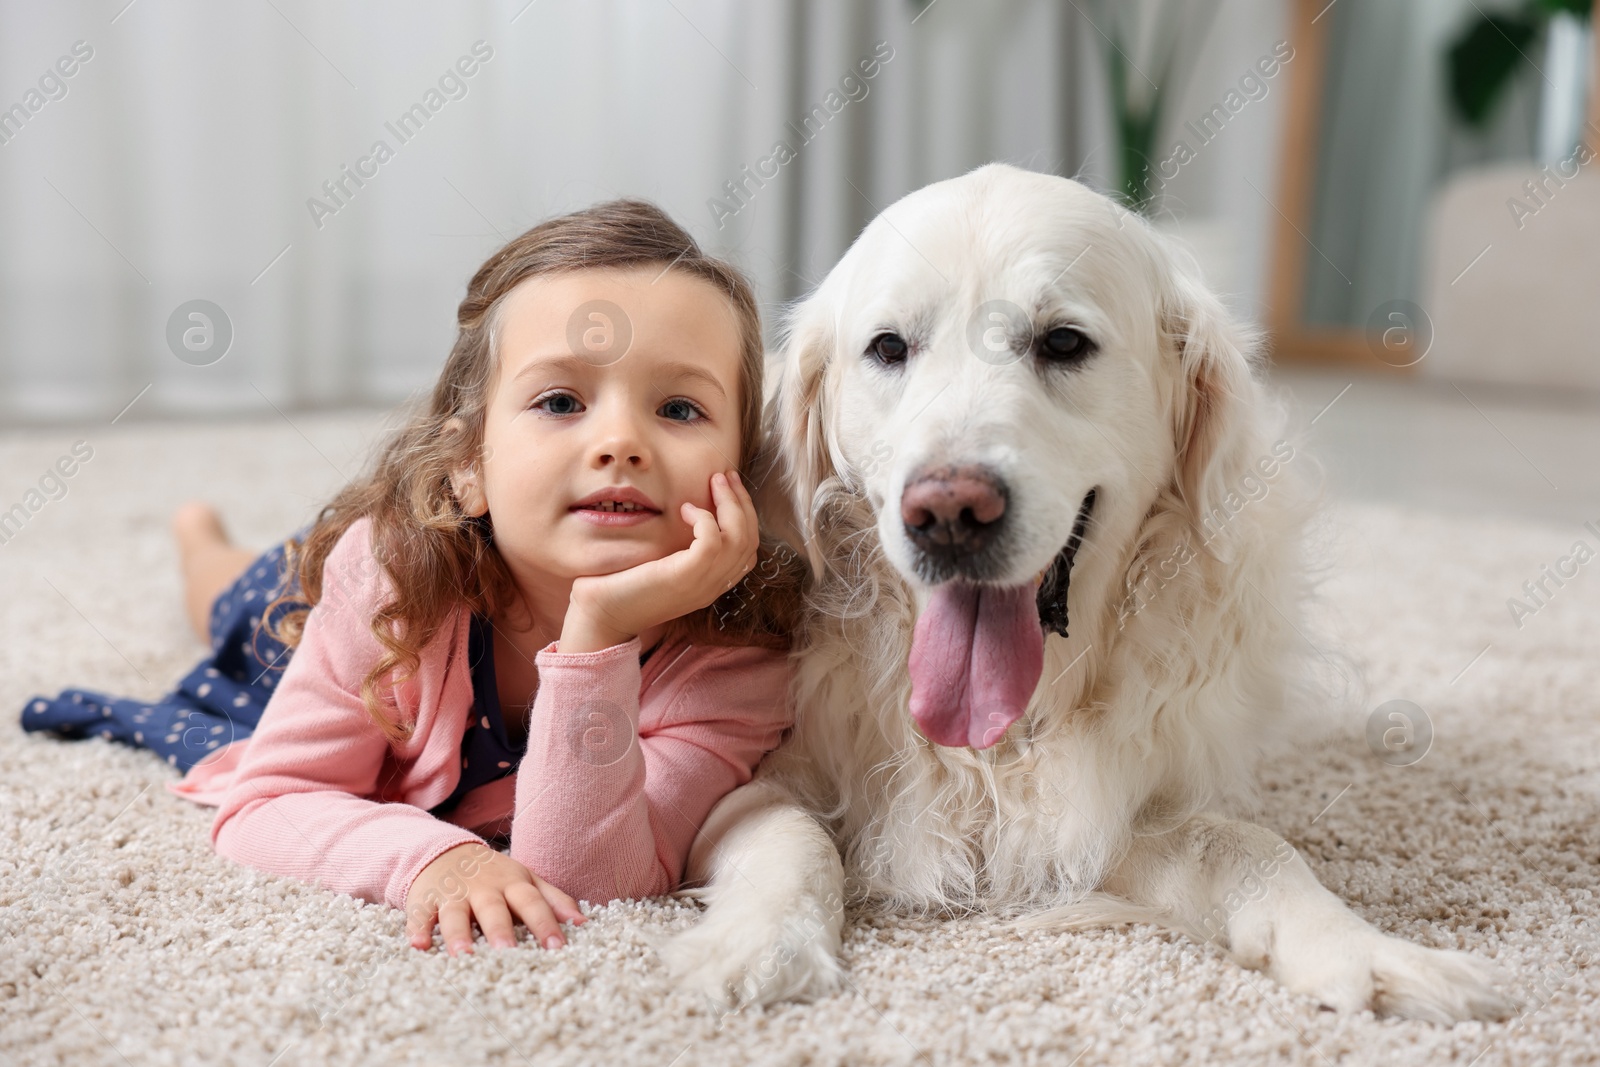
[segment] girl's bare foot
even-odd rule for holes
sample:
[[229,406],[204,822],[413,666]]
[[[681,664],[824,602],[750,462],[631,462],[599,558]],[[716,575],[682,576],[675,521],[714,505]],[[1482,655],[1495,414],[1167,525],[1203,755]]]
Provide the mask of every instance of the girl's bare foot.
[[171,529],[178,546],[184,585],[185,608],[194,631],[203,642],[210,642],[209,621],[212,606],[217,596],[238,578],[255,558],[255,553],[232,544],[215,509],[205,502],[191,501],[178,508],[171,519]]

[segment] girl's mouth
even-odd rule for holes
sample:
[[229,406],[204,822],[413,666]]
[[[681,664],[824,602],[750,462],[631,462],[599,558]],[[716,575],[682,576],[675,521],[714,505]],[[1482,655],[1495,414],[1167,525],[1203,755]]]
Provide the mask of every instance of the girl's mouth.
[[593,504],[570,508],[572,512],[586,521],[602,527],[617,527],[638,525],[659,516],[660,512],[639,504],[609,501],[603,501]]

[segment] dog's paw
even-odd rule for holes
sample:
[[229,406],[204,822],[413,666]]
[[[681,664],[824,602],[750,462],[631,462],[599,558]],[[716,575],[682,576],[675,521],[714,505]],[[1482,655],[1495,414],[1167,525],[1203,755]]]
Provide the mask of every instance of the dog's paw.
[[1500,975],[1491,964],[1463,952],[1428,948],[1381,933],[1359,920],[1338,924],[1338,929],[1285,940],[1280,930],[1273,946],[1244,947],[1238,956],[1246,965],[1264,969],[1291,991],[1316,997],[1322,1005],[1341,1011],[1372,1010],[1376,1013],[1446,1024],[1469,1020],[1501,1020],[1510,1016],[1518,1005],[1496,988]]
[[771,916],[737,917],[712,910],[708,917],[687,932],[671,936],[647,935],[670,972],[682,988],[702,994],[718,1012],[736,1011],[748,1005],[793,1000],[807,1001],[839,991],[844,976],[838,958],[840,918],[822,913],[819,907],[781,921]]

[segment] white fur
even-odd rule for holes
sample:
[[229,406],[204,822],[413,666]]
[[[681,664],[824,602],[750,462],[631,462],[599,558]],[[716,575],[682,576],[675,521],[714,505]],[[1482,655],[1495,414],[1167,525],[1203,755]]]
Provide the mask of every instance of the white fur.
[[[815,575],[806,632],[795,653],[797,727],[748,784],[720,802],[697,841],[686,874],[710,909],[698,927],[659,947],[673,971],[726,1006],[807,997],[839,988],[840,901],[935,915],[991,908],[1035,926],[1153,921],[1214,942],[1239,962],[1338,1009],[1373,1009],[1443,1022],[1508,1012],[1485,964],[1461,954],[1417,947],[1379,933],[1318,884],[1303,860],[1270,831],[1215,814],[1227,801],[1251,797],[1253,764],[1293,711],[1326,698],[1303,634],[1313,570],[1303,551],[1303,528],[1316,507],[1307,458],[1282,459],[1287,407],[1260,384],[1253,339],[1241,334],[1181,248],[1080,183],[994,164],[908,195],[870,224],[817,290],[795,309],[768,407],[781,476],[762,485],[762,517],[808,556]],[[915,575],[897,504],[910,472],[928,463],[984,463],[1004,474],[1017,546],[1005,584],[1028,582],[1062,549],[1087,490],[1100,487],[1093,517],[1070,577],[1070,638],[1047,634],[1043,674],[1027,712],[992,749],[942,748],[923,739],[908,713],[910,636],[931,592]],[[987,300],[1008,300],[1042,323],[1072,322],[1100,347],[1079,369],[1041,368],[1030,357],[1000,365],[975,357],[967,333],[975,308]],[[870,339],[887,328],[913,343],[907,363],[891,372],[862,358]],[[1279,466],[1270,480],[1255,467],[1277,447]],[[1251,470],[1268,491],[1248,500]]]

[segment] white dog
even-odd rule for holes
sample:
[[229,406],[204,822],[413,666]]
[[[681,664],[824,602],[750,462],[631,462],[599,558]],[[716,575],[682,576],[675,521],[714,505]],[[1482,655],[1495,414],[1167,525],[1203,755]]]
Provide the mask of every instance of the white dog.
[[809,557],[814,577],[806,632],[795,653],[797,720],[793,734],[711,812],[685,876],[710,909],[696,928],[658,945],[671,970],[726,1005],[810,997],[837,989],[843,904],[871,900],[889,909],[945,913],[985,907],[1053,926],[1149,920],[1217,944],[1235,960],[1329,1006],[1449,1022],[1506,1015],[1489,966],[1462,953],[1423,948],[1378,932],[1322,886],[1294,849],[1269,830],[1215,814],[1224,799],[1248,795],[1255,758],[1275,725],[1316,692],[1304,678],[1301,606],[1310,591],[1300,532],[1316,505],[1282,435],[1286,410],[1262,388],[1243,339],[1187,257],[1141,220],[1069,179],[994,164],[908,195],[871,223],[815,292],[795,308],[768,407],[783,482],[762,498],[762,515]]

